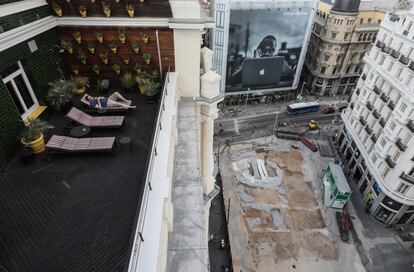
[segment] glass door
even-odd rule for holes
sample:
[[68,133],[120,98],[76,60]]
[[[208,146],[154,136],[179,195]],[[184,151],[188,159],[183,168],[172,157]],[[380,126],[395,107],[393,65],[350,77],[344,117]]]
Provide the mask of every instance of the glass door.
[[24,119],[35,109],[39,106],[39,104],[28,79],[26,75],[20,62],[16,63],[18,64],[10,67],[1,73],[5,85],[11,96],[16,107],[23,119]]

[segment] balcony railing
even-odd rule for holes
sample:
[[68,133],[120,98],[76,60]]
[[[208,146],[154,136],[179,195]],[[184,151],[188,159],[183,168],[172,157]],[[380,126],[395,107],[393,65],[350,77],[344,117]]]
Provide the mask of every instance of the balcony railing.
[[409,58],[403,55],[401,55],[399,59],[399,62],[405,65],[409,65],[408,64],[410,60]]
[[385,44],[382,42],[378,40],[375,45],[377,46],[375,47],[379,47],[377,48],[382,49],[383,48]]
[[363,79],[361,80],[366,80],[366,74],[362,74],[361,78]]
[[407,127],[410,131],[414,133],[414,124],[413,120],[409,120],[406,126],[407,126]]
[[360,89],[358,87],[355,92],[358,96],[360,93]]
[[412,184],[414,184],[414,177],[413,177],[409,175],[405,174],[405,172],[402,172],[402,175],[401,173],[400,178]]
[[384,93],[382,93],[380,97],[382,101],[387,102],[389,101],[389,96]]
[[401,151],[405,151],[407,149],[407,145],[406,145],[403,143],[401,138],[398,138],[395,144],[396,144],[396,145],[400,150]]
[[388,107],[392,110],[394,110],[395,106],[395,105],[394,101],[390,100],[388,104]]
[[413,71],[414,71],[414,61],[411,61],[411,62],[408,67],[410,69]]
[[381,90],[376,86],[374,86],[374,91],[378,96],[381,92]]
[[379,119],[381,115],[380,116],[380,112],[379,114],[378,112],[375,108],[373,112],[372,111],[373,116],[377,119]]
[[392,49],[390,54],[393,58],[398,59],[400,55],[400,54],[397,50],[393,49]]
[[402,34],[405,36],[407,36],[409,32],[410,31],[404,30]]
[[389,54],[391,52],[391,48],[387,46],[385,46],[382,48],[382,52]]
[[369,126],[366,126],[365,128],[365,132],[366,131],[368,135],[371,135],[373,131]]
[[384,119],[382,117],[379,122],[379,124],[380,124],[382,128],[384,128],[386,123]]
[[388,155],[385,160],[385,161],[388,165],[390,168],[394,168],[396,164],[393,160],[392,160],[390,155]]
[[365,126],[367,123],[363,116],[360,116],[359,120],[362,125]]
[[374,144],[377,142],[377,136],[374,134],[372,134],[370,138]]
[[373,110],[373,106],[369,100],[366,105],[366,106],[371,112]]

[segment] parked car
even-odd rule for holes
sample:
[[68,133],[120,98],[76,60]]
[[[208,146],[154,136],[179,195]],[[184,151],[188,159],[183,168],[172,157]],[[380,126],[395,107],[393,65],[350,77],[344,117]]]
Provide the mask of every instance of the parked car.
[[335,112],[335,108],[331,107],[329,107],[325,108],[322,112],[325,114],[335,113],[333,112]]

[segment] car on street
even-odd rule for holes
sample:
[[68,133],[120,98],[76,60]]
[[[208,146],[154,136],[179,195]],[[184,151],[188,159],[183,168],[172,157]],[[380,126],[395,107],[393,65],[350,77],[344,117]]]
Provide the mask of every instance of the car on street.
[[311,120],[308,124],[308,129],[313,130],[314,130],[318,129],[318,125],[316,121],[315,120]]
[[328,107],[326,108],[322,111],[324,114],[330,114],[335,112],[335,108],[331,107]]

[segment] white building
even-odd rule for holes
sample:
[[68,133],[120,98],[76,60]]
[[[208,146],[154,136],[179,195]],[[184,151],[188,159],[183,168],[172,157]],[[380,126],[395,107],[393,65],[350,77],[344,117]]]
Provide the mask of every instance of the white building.
[[388,13],[382,24],[375,43],[371,50],[364,58],[366,64],[356,89],[351,98],[350,105],[341,115],[345,125],[343,132],[339,138],[339,149],[344,159],[344,166],[354,181],[353,187],[357,187],[372,215],[378,220],[386,224],[414,224],[414,155],[414,142],[413,138],[414,128],[414,28],[414,8],[409,11],[402,11],[397,14]]

